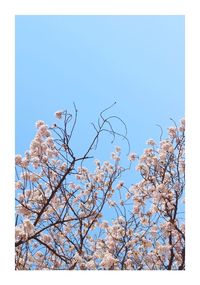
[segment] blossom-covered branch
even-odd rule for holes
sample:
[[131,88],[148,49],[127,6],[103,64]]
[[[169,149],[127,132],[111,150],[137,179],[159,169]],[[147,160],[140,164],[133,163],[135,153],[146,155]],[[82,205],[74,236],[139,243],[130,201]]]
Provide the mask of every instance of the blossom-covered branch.
[[[16,270],[23,270],[59,269],[74,270],[183,270],[185,266],[184,194],[185,182],[184,170],[185,164],[185,124],[183,119],[179,127],[175,126],[168,128],[168,137],[157,144],[153,139],[149,140],[143,154],[139,157],[134,153],[130,153],[130,145],[127,137],[126,126],[122,120],[116,116],[105,116],[110,107],[102,111],[96,125],[93,124],[95,134],[84,154],[75,153],[72,143],[72,139],[77,122],[77,110],[74,105],[74,115],[64,111],[59,111],[55,113],[56,118],[62,122],[61,126],[57,123],[49,127],[42,121],[36,122],[37,133],[24,157],[16,154]],[[111,155],[111,159],[103,162],[95,159],[89,170],[85,165],[85,161],[92,158],[96,147],[100,142],[101,134],[110,134],[114,142],[117,136],[126,140],[129,150],[127,157],[127,166],[122,166],[121,158],[122,152],[121,147],[116,147]],[[136,169],[141,175],[141,181],[128,185],[122,179],[124,174],[129,173],[130,177],[134,177],[132,163],[138,161]],[[112,124],[113,120],[118,120],[125,130],[124,134],[114,129]],[[107,215],[108,211],[113,214]]]

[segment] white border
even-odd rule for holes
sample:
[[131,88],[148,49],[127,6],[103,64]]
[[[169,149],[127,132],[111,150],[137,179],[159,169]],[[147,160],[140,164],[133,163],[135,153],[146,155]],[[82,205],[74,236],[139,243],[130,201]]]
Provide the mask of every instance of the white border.
[[26,14],[32,15],[36,14],[40,15],[49,14],[53,15],[58,14],[58,15],[73,14],[99,14],[121,14],[127,15],[132,14],[184,14],[185,10],[185,0],[72,0],[17,0],[7,0],[5,5],[7,6],[7,11],[9,11],[13,14]]
[[[1,280],[7,283],[14,282],[14,284],[23,284],[27,283],[32,284],[46,282],[44,283],[54,284],[61,281],[85,284],[99,284],[111,282],[121,284],[125,282],[145,284],[187,284],[194,278],[198,271],[199,264],[198,227],[199,223],[198,212],[200,200],[199,198],[200,188],[197,180],[199,167],[199,142],[198,138],[199,126],[199,103],[198,105],[200,73],[199,71],[200,63],[200,45],[198,40],[199,34],[198,27],[200,27],[199,18],[198,0],[190,0],[186,1],[180,0],[140,0],[136,1],[132,0],[73,0],[69,1],[65,0],[12,0],[1,1],[0,8],[0,83],[0,132],[1,136],[0,141],[0,165],[1,169],[0,188],[0,264]],[[186,211],[187,233],[187,270],[183,272],[77,272],[56,271],[18,272],[13,271],[14,261],[14,232],[13,228],[14,206],[14,191],[13,187],[14,175],[14,166],[13,162],[14,152],[14,112],[15,102],[14,95],[15,91],[14,78],[14,20],[15,15],[83,15],[91,15],[186,15],[186,108],[187,130],[187,155],[186,160],[187,164]]]

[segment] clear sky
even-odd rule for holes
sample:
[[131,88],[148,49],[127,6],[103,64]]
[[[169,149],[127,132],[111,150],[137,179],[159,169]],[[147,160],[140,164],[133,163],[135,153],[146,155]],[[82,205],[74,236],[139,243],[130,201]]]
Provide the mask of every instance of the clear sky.
[[[35,132],[35,121],[41,119],[52,125],[54,121],[54,111],[66,109],[73,110],[73,102],[75,102],[78,110],[78,120],[75,144],[77,151],[84,150],[94,133],[90,123],[96,122],[98,113],[116,101],[117,103],[109,113],[121,117],[126,123],[132,151],[141,154],[145,146],[146,140],[150,138],[159,139],[160,132],[156,124],[160,124],[164,129],[171,125],[170,117],[178,122],[184,115],[184,16],[16,16],[16,153],[23,153],[29,146]],[[113,147],[109,145],[109,138],[102,140],[102,144],[96,154],[98,158],[103,160],[109,158]],[[113,145],[121,144],[117,142]]]

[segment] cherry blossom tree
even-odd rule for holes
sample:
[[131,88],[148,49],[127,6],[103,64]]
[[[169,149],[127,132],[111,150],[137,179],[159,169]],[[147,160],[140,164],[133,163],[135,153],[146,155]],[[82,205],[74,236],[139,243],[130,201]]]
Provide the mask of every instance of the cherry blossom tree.
[[[122,120],[115,116],[105,116],[110,107],[106,109],[100,114],[97,124],[93,124],[95,135],[86,151],[81,155],[77,155],[72,148],[72,140],[77,121],[77,110],[74,105],[74,115],[64,111],[59,111],[54,114],[60,123],[49,127],[42,121],[36,121],[37,132],[23,158],[19,153],[15,158],[16,172],[16,270],[23,270],[176,270],[185,270],[185,237],[184,214],[184,194],[185,178],[184,174],[185,162],[185,122],[183,118],[178,126],[174,123],[168,130],[167,138],[163,140],[162,133],[158,145],[152,138],[147,143],[147,147],[139,158],[134,152],[127,155],[127,167],[122,166],[122,151],[120,147],[115,147],[110,160],[102,162],[93,158],[92,154],[100,141],[100,136],[107,133],[112,136],[112,141],[119,137],[126,141],[129,148],[129,142],[126,135],[126,126]],[[140,174],[140,182],[129,185],[121,179],[127,174],[134,178],[133,162],[137,163],[136,169]],[[117,120],[124,127],[125,135],[113,128],[112,120]],[[93,162],[90,170],[86,165],[88,159]]]

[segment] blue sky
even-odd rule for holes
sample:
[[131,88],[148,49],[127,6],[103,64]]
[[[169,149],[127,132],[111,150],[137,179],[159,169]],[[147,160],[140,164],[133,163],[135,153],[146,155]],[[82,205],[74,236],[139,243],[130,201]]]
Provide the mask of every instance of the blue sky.
[[[41,119],[52,125],[54,121],[54,111],[66,109],[73,110],[73,102],[75,102],[78,110],[78,119],[77,130],[75,134],[74,147],[78,153],[85,149],[94,133],[90,123],[96,122],[98,113],[116,101],[117,103],[109,113],[120,117],[126,122],[131,149],[140,155],[145,147],[145,143],[148,138],[159,139],[160,132],[156,124],[160,124],[164,129],[171,125],[170,116],[178,122],[184,115],[184,16],[16,16],[16,153],[23,153],[28,148],[35,133],[35,121]],[[110,138],[102,138],[101,144],[95,155],[100,159],[104,160],[110,157],[110,153],[114,147],[109,145]],[[122,143],[117,141],[114,146]]]

